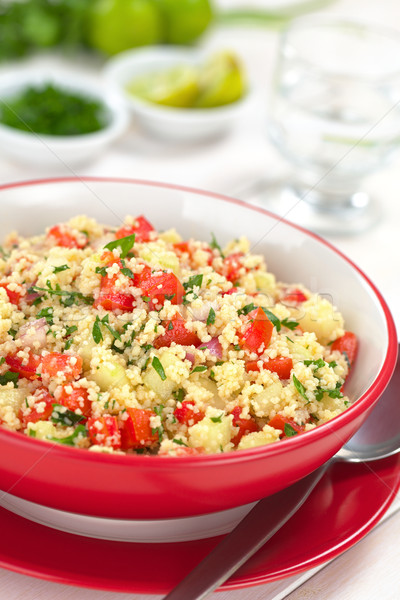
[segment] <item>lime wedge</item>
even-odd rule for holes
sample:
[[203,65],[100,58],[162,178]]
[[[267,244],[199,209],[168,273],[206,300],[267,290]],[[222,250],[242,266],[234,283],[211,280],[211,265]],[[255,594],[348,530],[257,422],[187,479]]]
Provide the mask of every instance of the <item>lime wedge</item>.
[[244,94],[246,90],[246,85],[241,67],[236,56],[226,51],[213,55],[201,70],[199,78],[199,94],[195,106],[199,108],[207,108],[220,106],[232,103],[240,99]]
[[198,95],[199,88],[198,83],[198,73],[196,69],[190,66],[178,66],[166,71],[147,74],[132,81],[126,87],[127,91],[132,94],[153,103],[174,107],[192,107]]

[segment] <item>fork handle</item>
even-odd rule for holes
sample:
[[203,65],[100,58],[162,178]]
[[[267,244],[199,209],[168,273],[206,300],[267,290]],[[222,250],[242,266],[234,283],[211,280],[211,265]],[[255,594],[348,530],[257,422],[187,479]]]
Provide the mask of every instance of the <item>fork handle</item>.
[[273,495],[260,500],[242,521],[166,596],[163,600],[201,600],[223,583],[277,532],[296,512],[303,504],[328,468],[329,461],[318,469],[289,487]]

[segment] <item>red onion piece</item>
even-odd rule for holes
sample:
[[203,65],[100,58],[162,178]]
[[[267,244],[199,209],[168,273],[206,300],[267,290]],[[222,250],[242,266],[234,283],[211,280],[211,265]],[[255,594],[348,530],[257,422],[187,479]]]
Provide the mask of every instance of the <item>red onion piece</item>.
[[210,353],[214,355],[221,360],[222,356],[222,347],[217,337],[214,338],[212,338],[209,342],[203,343],[201,344],[199,348],[201,349],[205,347],[209,349]]
[[186,351],[185,359],[191,362],[193,367],[195,360],[195,355],[193,353],[187,352]]
[[40,318],[40,319],[26,323],[21,327],[16,338],[22,343],[23,347],[28,347],[32,349],[38,349],[43,348],[46,344],[46,337],[48,329],[48,325],[45,318]]

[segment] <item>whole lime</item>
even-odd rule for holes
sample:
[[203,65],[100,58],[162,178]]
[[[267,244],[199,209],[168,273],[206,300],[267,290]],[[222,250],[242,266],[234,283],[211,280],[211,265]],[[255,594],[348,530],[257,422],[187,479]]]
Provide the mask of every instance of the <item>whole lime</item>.
[[157,0],[157,4],[163,16],[164,24],[164,37],[166,42],[173,44],[189,44],[196,40],[207,28],[213,20],[213,10],[210,0]]
[[163,39],[163,25],[161,15],[154,0],[95,0],[91,7],[88,20],[88,43],[93,48],[109,55],[113,55],[125,50],[135,47],[157,43]]

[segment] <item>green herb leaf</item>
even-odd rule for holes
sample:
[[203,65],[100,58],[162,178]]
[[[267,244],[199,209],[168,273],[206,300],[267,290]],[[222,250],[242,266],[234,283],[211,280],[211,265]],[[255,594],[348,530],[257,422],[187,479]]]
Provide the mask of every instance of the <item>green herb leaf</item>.
[[10,382],[13,382],[15,388],[16,386],[17,388],[17,382],[20,374],[9,371],[8,371],[1,375],[0,376],[0,385],[4,386],[5,385]]
[[323,359],[319,359],[315,360],[304,360],[304,365],[308,366],[313,365],[318,369],[324,367],[326,363],[325,362]]
[[298,379],[294,373],[292,376],[294,385],[299,394],[308,402],[309,400],[306,394],[306,390],[304,386]]
[[75,326],[67,326],[66,331],[66,336],[69,336],[76,331],[77,331],[78,327],[74,325]]
[[37,318],[45,318],[48,325],[53,325],[53,314],[54,310],[53,307],[47,307],[42,309],[36,314]]
[[208,367],[203,365],[198,365],[200,366],[196,366],[191,372],[192,373],[198,372],[202,372],[206,371]]
[[217,249],[220,253],[222,258],[224,258],[224,255],[220,246],[216,239],[216,238],[213,232],[211,232],[211,240],[210,247],[213,249]]
[[243,314],[243,315],[247,315],[248,314],[252,311],[256,309],[257,307],[254,303],[250,303],[237,311],[239,316]]
[[73,433],[69,436],[62,438],[58,438],[50,436],[46,436],[48,440],[66,445],[75,446],[75,440],[79,437],[87,437],[87,433],[85,425],[80,424],[76,428]]
[[67,270],[71,269],[70,268],[67,264],[66,264],[59,266],[55,266],[53,267],[54,271],[54,273],[58,273]]
[[163,367],[158,357],[153,357],[152,364],[153,367],[160,377],[162,381],[166,380],[166,378],[167,378]]
[[188,445],[181,440],[176,438],[175,438],[171,441],[176,444],[182,446],[188,447]]
[[96,319],[93,325],[92,331],[92,335],[94,340],[96,344],[99,344],[102,340],[103,342],[103,337],[101,329],[101,321],[99,317],[100,316],[96,316]]
[[290,319],[286,318],[281,321],[281,325],[291,330],[294,330],[299,324],[299,323],[293,320],[288,320]]
[[134,279],[135,276],[131,269],[127,268],[129,267],[125,267],[121,269],[121,273],[131,279]]
[[173,323],[171,320],[168,324],[167,330],[169,331],[174,329]]
[[84,420],[85,416],[76,413],[59,404],[53,404],[53,411],[51,417],[52,422],[66,426],[72,426]]
[[215,322],[216,315],[214,310],[211,306],[209,312],[207,319],[207,323],[206,321],[207,326],[214,324]]
[[222,418],[224,415],[224,413],[222,413],[218,416],[214,417],[210,417],[210,420],[215,423],[220,423],[222,422]]
[[135,242],[135,234],[130,235],[111,242],[105,245],[104,248],[111,251],[117,248],[121,249],[120,259],[124,259],[133,247]]
[[334,369],[337,365],[336,361],[333,361],[329,362],[328,366],[333,369],[333,367]]
[[203,274],[196,274],[198,275],[191,276],[188,281],[188,282],[183,283],[183,286],[185,290],[192,290],[194,286],[201,287],[203,279]]
[[278,333],[280,331],[281,327],[281,322],[277,316],[276,318],[276,315],[267,309],[263,307],[262,308],[262,309],[268,318],[275,327]]
[[284,433],[286,437],[291,437],[298,434],[298,430],[297,432],[289,423],[285,423],[284,426]]
[[184,399],[184,390],[181,388],[176,391],[173,391],[172,394],[175,397],[177,404],[178,402],[182,403]]
[[107,274],[105,265],[104,267],[101,267],[97,266],[95,270],[96,273],[102,275],[100,276],[105,277]]

